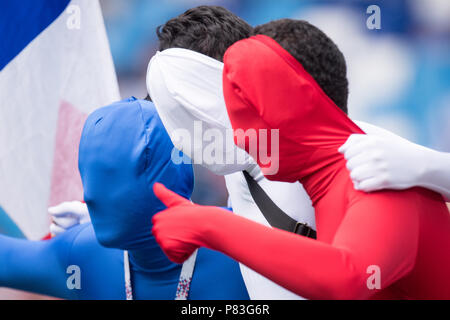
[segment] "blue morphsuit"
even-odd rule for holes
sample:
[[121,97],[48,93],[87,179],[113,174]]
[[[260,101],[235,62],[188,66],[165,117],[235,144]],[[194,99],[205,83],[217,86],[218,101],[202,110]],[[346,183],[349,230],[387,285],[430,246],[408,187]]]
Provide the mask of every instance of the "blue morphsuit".
[[[125,299],[124,262],[124,250],[129,250],[131,278],[134,299],[174,299],[182,266],[168,260],[151,234],[151,217],[166,207],[153,195],[152,187],[154,182],[160,182],[184,197],[189,198],[193,188],[193,173],[191,164],[175,164],[170,160],[173,146],[151,102],[130,98],[94,111],[86,121],[80,142],[79,157],[79,168],[83,184],[85,201],[88,207],[92,222],[76,226],[51,240],[43,241],[32,241],[8,237],[0,235],[0,286],[14,288],[69,299]],[[190,290],[189,299],[249,299],[237,262],[220,253],[202,247],[198,253]],[[73,278],[76,272],[71,266],[79,267],[80,288],[73,288]]]

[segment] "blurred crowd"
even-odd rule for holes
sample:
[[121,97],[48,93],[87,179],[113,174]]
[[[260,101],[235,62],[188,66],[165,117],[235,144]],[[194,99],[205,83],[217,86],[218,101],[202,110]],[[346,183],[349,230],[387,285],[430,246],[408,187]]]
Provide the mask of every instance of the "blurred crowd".
[[[350,84],[349,113],[353,119],[365,121],[385,128],[413,141],[438,150],[450,152],[450,20],[450,0],[375,0],[371,1],[361,0],[215,0],[100,0],[122,97],[134,96],[141,98],[146,96],[145,76],[148,62],[158,48],[155,28],[190,8],[200,5],[220,5],[232,11],[254,26],[276,19],[285,18],[304,19],[319,27],[335,41],[346,57]],[[193,197],[194,202],[203,204],[226,205],[227,195],[223,179],[196,165],[196,185]],[[366,11],[371,4],[380,7],[381,29],[369,29],[365,23],[371,14]]]

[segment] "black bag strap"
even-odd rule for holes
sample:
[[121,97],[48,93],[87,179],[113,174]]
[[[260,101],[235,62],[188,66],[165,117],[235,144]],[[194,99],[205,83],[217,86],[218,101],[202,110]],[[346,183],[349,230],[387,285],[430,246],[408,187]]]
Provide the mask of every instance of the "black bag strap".
[[259,209],[271,226],[277,228],[288,231],[311,238],[316,239],[316,231],[314,230],[305,223],[299,222],[292,218],[277,206],[261,187],[247,171],[243,171],[243,173],[250,191],[252,197]]

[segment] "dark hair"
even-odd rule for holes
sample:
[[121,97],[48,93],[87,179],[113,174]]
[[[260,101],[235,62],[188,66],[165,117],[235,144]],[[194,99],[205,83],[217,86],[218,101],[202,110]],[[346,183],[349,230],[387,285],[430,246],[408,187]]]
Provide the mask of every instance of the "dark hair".
[[312,76],[322,89],[334,102],[341,109],[347,114],[348,82],[346,74],[346,64],[344,56],[333,41],[324,33],[316,27],[303,20],[282,19],[274,21],[255,27],[253,33],[254,35],[259,34],[267,35],[275,40],[287,51],[300,62],[305,70]]
[[192,50],[206,55],[223,62],[223,56],[228,47],[238,41],[249,37],[252,30],[251,26],[243,20],[231,12],[224,8],[219,6],[198,6],[187,11],[157,28],[156,32],[159,39],[159,50],[161,51],[170,48],[183,48]]

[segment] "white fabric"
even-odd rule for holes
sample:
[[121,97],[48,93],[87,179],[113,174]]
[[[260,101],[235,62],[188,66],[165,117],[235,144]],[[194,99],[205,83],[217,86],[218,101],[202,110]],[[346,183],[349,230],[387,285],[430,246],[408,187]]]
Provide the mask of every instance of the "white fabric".
[[129,255],[127,250],[124,250],[124,272],[125,288],[126,300],[133,300],[133,293],[131,279],[130,264],[129,259]]
[[[223,64],[216,60],[198,53],[185,49],[173,48],[155,54],[149,64],[147,74],[147,88],[163,123],[170,136],[175,147],[191,158],[194,163],[202,165],[217,174],[222,175],[244,170],[255,165],[253,159],[243,150],[236,147],[233,141],[233,134],[225,106],[222,90],[222,72]],[[221,154],[212,159],[207,159],[206,147],[218,139],[222,140],[222,147],[214,149]],[[179,134],[187,133],[188,139],[180,139]],[[215,137],[210,140],[206,137],[208,133]],[[226,162],[227,158],[235,161]]]
[[187,260],[183,263],[182,268],[180,274],[177,290],[175,300],[187,300],[189,295],[190,283],[191,283],[195,267],[198,250],[195,250]]
[[[67,26],[74,14],[70,11],[65,11],[19,53],[0,73],[0,205],[29,239],[38,240],[48,233],[49,221],[47,210],[52,195],[51,190],[63,194],[62,189],[72,189],[72,181],[80,182],[77,166],[67,159],[60,159],[60,166],[71,172],[58,182],[59,186],[52,185],[52,177],[55,171],[55,137],[60,121],[58,114],[63,101],[83,114],[88,114],[96,108],[112,103],[120,98],[115,72],[104,25],[100,6],[97,0],[72,0],[70,5],[79,7],[81,14],[80,29],[72,29]],[[70,127],[72,121],[65,124]],[[68,155],[60,153],[62,158]]]
[[[225,135],[232,133],[231,126],[227,113],[222,90],[222,63],[206,56],[186,49],[168,49],[155,55],[150,62],[147,75],[147,86],[149,93],[170,136],[173,137],[173,131],[179,129],[186,129],[194,136],[192,123],[196,120],[202,121],[203,128],[218,129]],[[194,139],[194,143],[197,143],[196,152],[189,152],[192,146],[188,143],[180,145],[175,140],[173,144],[193,158],[194,163],[199,163],[217,174],[225,175],[226,184],[234,212],[247,218],[263,224],[269,226],[267,222],[252,199],[245,179],[241,171],[246,169],[251,174],[277,205],[293,218],[299,221],[304,222],[315,228],[314,210],[310,200],[300,183],[273,182],[264,178],[258,167],[246,153],[247,161],[243,164],[207,164],[196,158],[202,152],[205,145]],[[281,287],[240,263],[242,274],[251,299],[302,299],[301,297]],[[246,152],[232,145],[232,150],[224,150],[224,152]]]
[[78,201],[68,201],[60,204],[56,206],[49,208],[48,211],[52,219],[52,222],[50,227],[50,231],[53,236],[57,236],[73,226],[84,223],[89,222],[90,218],[87,206],[85,203]]
[[350,171],[350,175],[354,183],[355,189],[369,192],[384,189],[404,189],[419,186],[427,188],[442,194],[446,200],[450,201],[450,154],[436,151],[413,143],[390,132],[362,122],[356,122],[368,135],[353,134],[339,150],[345,157],[347,161],[347,167]]

